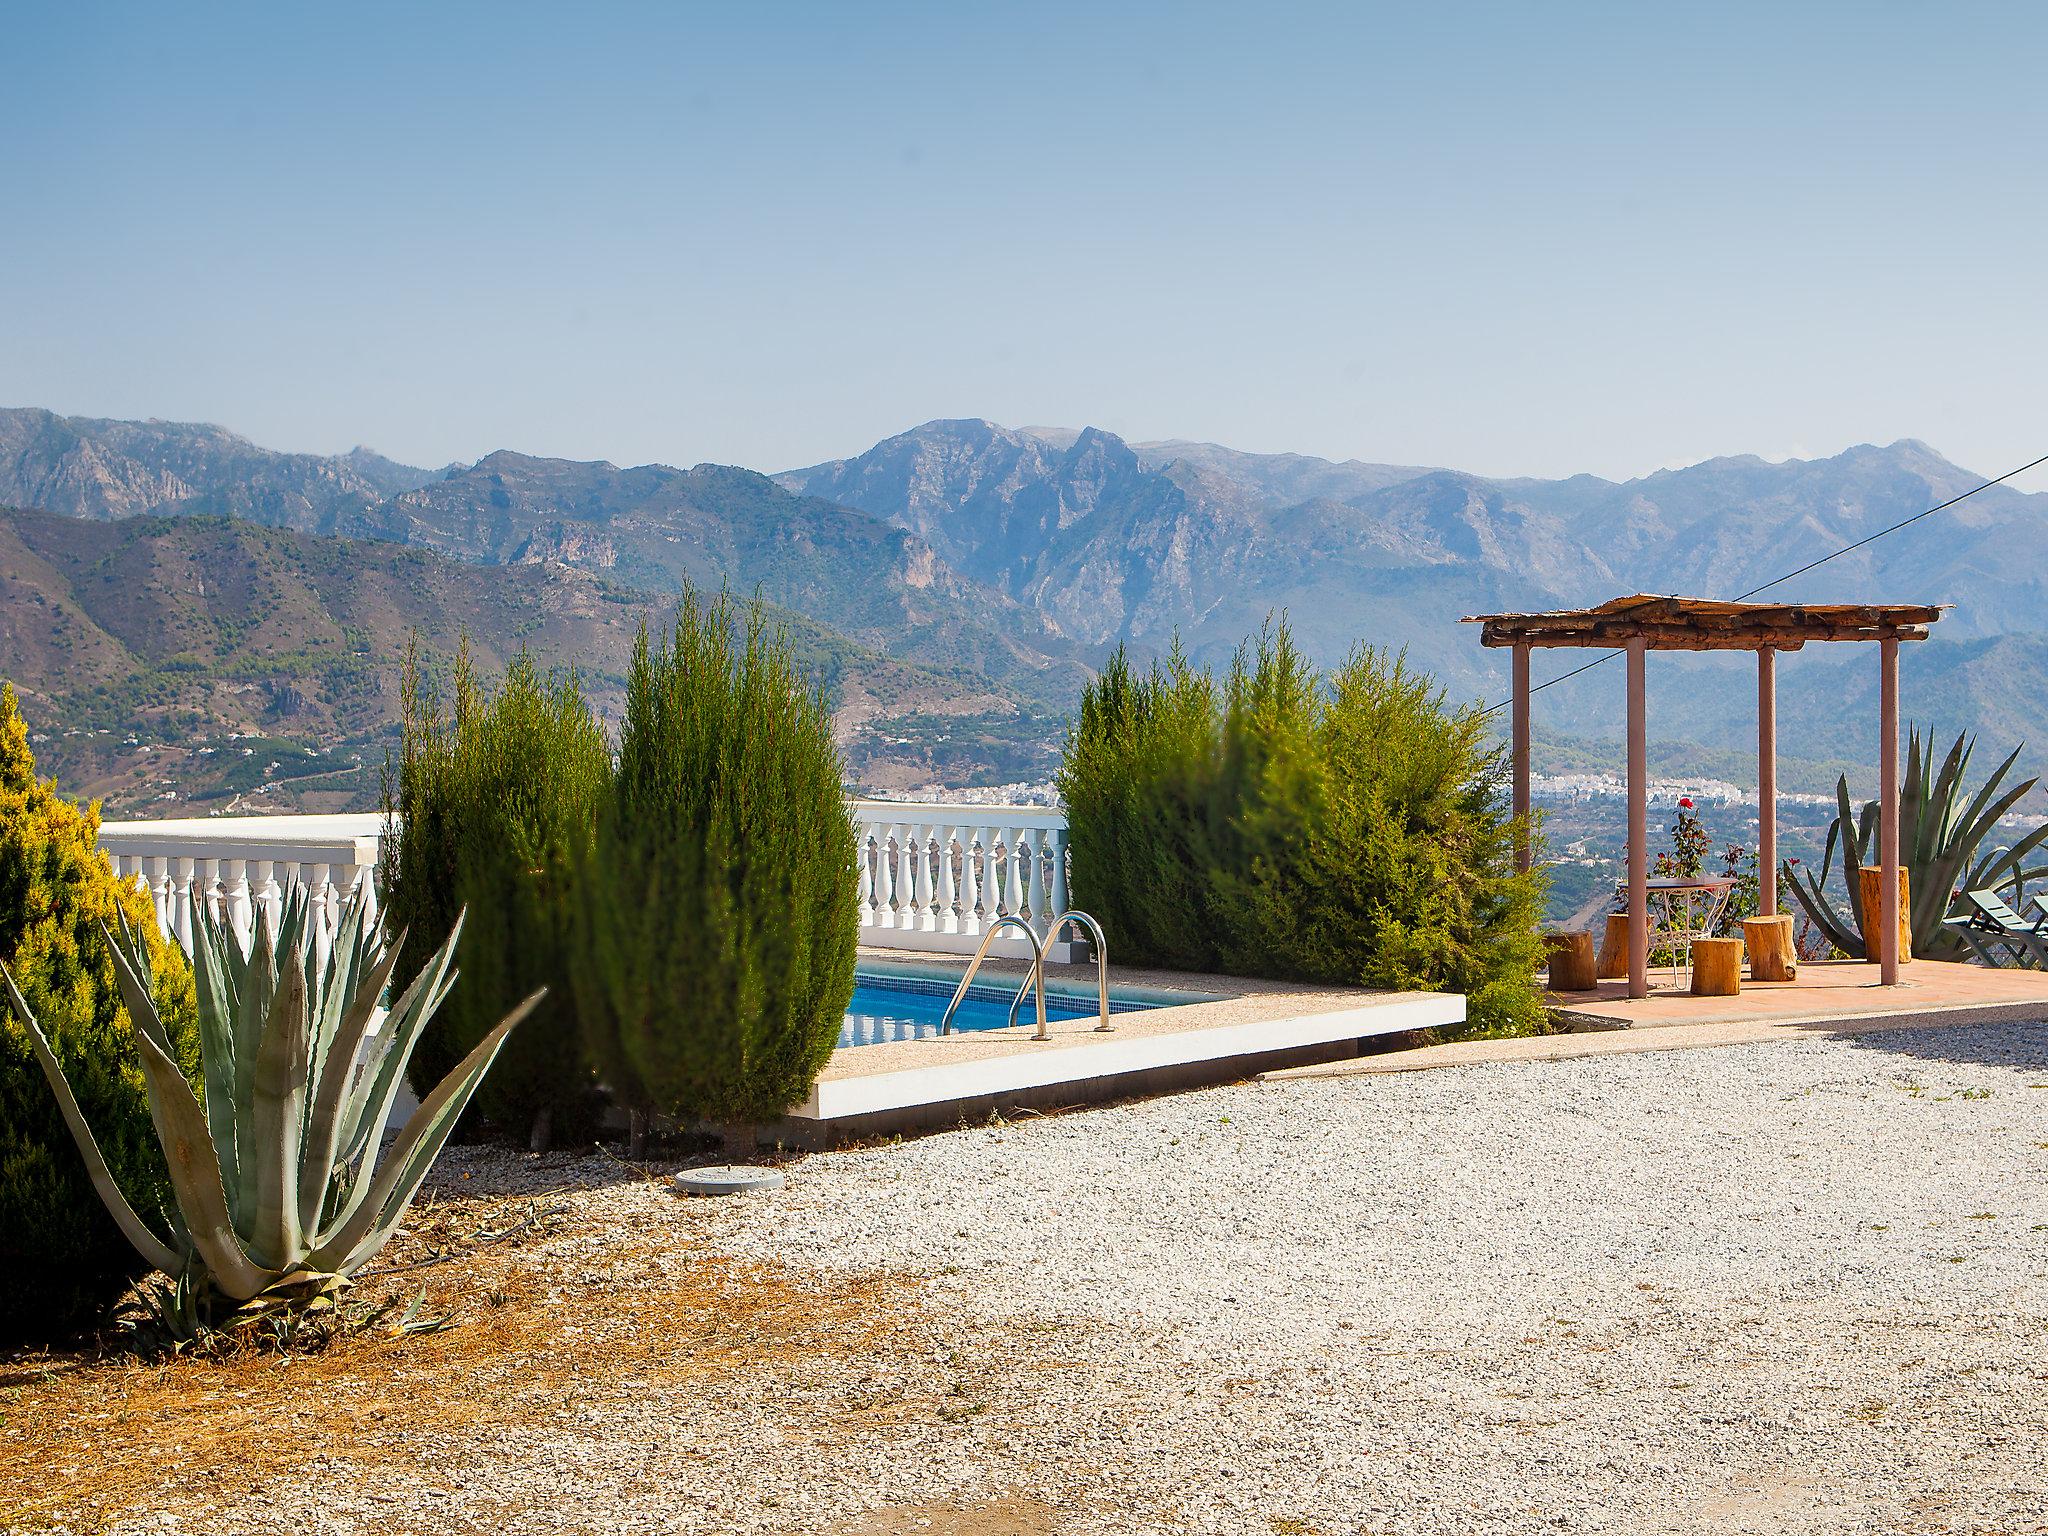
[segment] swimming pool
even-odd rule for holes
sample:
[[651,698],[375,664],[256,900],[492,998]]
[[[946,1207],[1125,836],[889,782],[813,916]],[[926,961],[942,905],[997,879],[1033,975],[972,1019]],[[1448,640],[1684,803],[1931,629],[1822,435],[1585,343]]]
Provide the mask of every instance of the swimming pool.
[[[842,1048],[935,1037],[959,976],[863,969],[856,973],[856,984],[836,1046]],[[973,984],[953,1020],[954,1032],[1007,1028],[1018,979]],[[1099,1008],[1095,991],[1053,982],[1046,990],[1047,1020],[1071,1020],[1095,1016]],[[1155,989],[1112,988],[1109,1001],[1112,1014],[1208,1000],[1205,994],[1167,992]],[[1035,1004],[1028,998],[1018,1012],[1019,1026],[1035,1025]]]

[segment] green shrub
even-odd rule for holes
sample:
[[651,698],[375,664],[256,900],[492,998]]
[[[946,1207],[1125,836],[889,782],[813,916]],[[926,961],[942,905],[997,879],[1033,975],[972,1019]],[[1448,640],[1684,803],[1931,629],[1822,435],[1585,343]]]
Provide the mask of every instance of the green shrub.
[[1194,670],[1179,650],[1141,677],[1120,651],[1087,691],[1057,779],[1069,815],[1075,900],[1101,920],[1117,961],[1370,987],[1460,991],[1468,995],[1471,1033],[1522,1033],[1541,1029],[1544,1016],[1535,979],[1543,889],[1541,873],[1518,874],[1499,761],[1478,711],[1450,709],[1434,684],[1383,653],[1363,647],[1326,678],[1299,656],[1284,622],[1239,652],[1222,684]]
[[758,607],[746,617],[744,636],[728,599],[707,606],[686,592],[668,645],[651,648],[644,627],[632,661],[616,777],[579,879],[578,999],[600,1075],[641,1124],[649,1111],[728,1123],[767,1121],[802,1100],[833,1048],[852,989],[857,937],[854,836],[827,704],[799,677],[785,633],[769,631]]
[[466,907],[467,914],[456,959],[464,981],[426,1028],[408,1075],[419,1092],[443,1079],[526,995],[545,985],[549,996],[506,1044],[475,1102],[499,1125],[527,1132],[532,1148],[545,1151],[557,1129],[579,1128],[591,1107],[592,1088],[568,975],[570,848],[588,837],[610,770],[607,743],[572,673],[544,678],[523,650],[494,694],[479,684],[465,643],[455,659],[452,719],[444,714],[414,646],[408,649],[402,691],[402,753],[395,775],[387,769],[381,881],[389,929],[408,933],[394,978],[400,985],[417,973]]
[[[101,927],[124,911],[147,947],[154,974],[153,996],[182,1071],[197,1072],[197,1021],[192,974],[177,947],[159,938],[151,899],[120,884],[97,846],[98,806],[79,808],[58,797],[51,783],[36,779],[27,733],[11,687],[0,686],[0,956],[39,1018],[120,1187],[138,1213],[164,1233],[170,1186],[154,1133],[127,1014]],[[0,1343],[53,1338],[91,1322],[144,1267],[96,1195],[23,1027],[0,1005]]]

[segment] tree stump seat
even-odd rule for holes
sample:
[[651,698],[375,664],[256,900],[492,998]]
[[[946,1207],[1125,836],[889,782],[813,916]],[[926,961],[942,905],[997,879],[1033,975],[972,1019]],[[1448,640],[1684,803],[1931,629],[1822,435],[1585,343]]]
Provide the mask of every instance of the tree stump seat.
[[1691,992],[1697,996],[1734,996],[1740,994],[1743,941],[1737,938],[1703,938],[1693,940],[1691,946]]
[[1618,979],[1627,977],[1629,969],[1629,918],[1627,913],[1613,913],[1607,915],[1604,935],[1599,948],[1596,972],[1598,979]]
[[1594,941],[1591,932],[1564,932],[1544,935],[1548,955],[1548,982],[1550,990],[1557,992],[1593,991],[1597,985]]
[[1751,981],[1758,982],[1782,982],[1797,979],[1797,954],[1793,936],[1793,918],[1788,914],[1743,919],[1743,944],[1748,956]]

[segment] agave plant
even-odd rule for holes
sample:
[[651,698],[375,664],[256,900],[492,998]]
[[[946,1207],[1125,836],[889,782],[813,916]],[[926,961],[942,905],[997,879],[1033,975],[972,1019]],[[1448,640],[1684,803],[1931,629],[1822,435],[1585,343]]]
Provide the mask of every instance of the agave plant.
[[[2010,754],[1966,801],[1964,785],[1975,741],[1960,733],[1936,771],[1931,737],[1923,743],[1916,727],[1910,734],[1905,776],[1900,791],[1900,864],[1909,874],[1912,952],[1932,958],[1961,958],[1962,948],[1942,925],[1955,891],[2000,887],[2038,877],[2045,869],[2025,864],[2048,839],[2048,825],[2032,830],[2011,845],[1978,852],[1996,823],[2036,785],[2033,777],[2000,792],[2023,747]],[[1783,868],[1793,894],[1814,924],[1845,954],[1865,957],[1864,924],[1861,869],[1877,862],[1880,807],[1874,800],[1853,813],[1845,775],[1838,783],[1838,813],[1830,827],[1818,876],[1788,860]],[[1839,847],[1849,909],[1845,918],[1824,890]]]
[[295,882],[285,894],[275,932],[259,917],[248,947],[196,897],[191,907],[204,1103],[179,1071],[152,1001],[148,954],[124,919],[107,937],[135,1037],[154,1126],[163,1149],[176,1201],[168,1242],[140,1218],[114,1181],[58,1063],[13,978],[0,967],[14,1009],[26,1030],[102,1200],[144,1261],[174,1278],[181,1310],[220,1298],[253,1315],[290,1303],[323,1305],[388,1240],[509,1032],[539,1000],[539,993],[516,1008],[425,1098],[380,1161],[381,1138],[419,1033],[456,981],[451,962],[462,922],[373,1030],[373,1015],[404,941],[386,947],[362,899],[346,901],[329,957],[318,960],[307,889]]

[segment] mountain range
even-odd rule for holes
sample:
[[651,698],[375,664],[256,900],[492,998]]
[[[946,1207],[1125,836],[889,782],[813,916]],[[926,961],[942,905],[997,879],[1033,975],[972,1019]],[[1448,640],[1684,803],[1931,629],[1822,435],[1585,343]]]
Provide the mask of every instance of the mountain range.
[[[363,809],[375,803],[384,751],[395,744],[400,669],[413,636],[441,686],[461,638],[487,676],[499,673],[522,646],[548,662],[574,664],[598,710],[617,723],[628,660],[641,623],[658,631],[673,609],[669,597],[619,586],[553,562],[489,568],[420,549],[277,529],[223,516],[127,517],[110,526],[41,512],[0,509],[0,673],[20,692],[42,770],[122,811],[175,799],[206,809]],[[1058,725],[1026,700],[966,668],[941,668],[886,656],[800,614],[768,606],[764,616],[786,632],[805,674],[828,693],[850,766],[865,784],[887,791],[965,775],[1029,780],[1045,774]]]
[[[629,467],[503,452],[439,470],[414,469],[362,448],[334,457],[266,451],[218,427],[68,418],[33,409],[0,411],[0,502],[98,522],[201,516],[430,553],[471,566],[567,573],[659,600],[689,583],[756,595],[840,638],[852,654],[913,668],[986,701],[1007,764],[1046,750],[1089,671],[1115,644],[1156,655],[1178,638],[1200,662],[1219,662],[1272,615],[1284,612],[1311,657],[1333,662],[1359,642],[1405,650],[1459,698],[1499,698],[1506,668],[1458,619],[1479,612],[1575,605],[1638,589],[1735,596],[1968,490],[1982,479],[1912,439],[1800,462],[1725,457],[1632,480],[1487,478],[1451,469],[1252,453],[1191,441],[1127,442],[1101,429],[1008,428],[976,419],[928,422],[853,457],[773,475],[720,465]],[[2033,618],[2048,598],[2047,496],[1998,487],[1767,591],[1786,600],[1888,599],[1953,603],[1932,641],[1908,650],[1905,710],[1913,718],[1987,731],[1993,740],[2048,739],[2048,691],[2035,685],[2048,656]],[[1780,669],[1787,753],[1861,757],[1874,728],[1874,660],[1855,647],[1815,646]],[[1730,658],[1659,658],[1651,673],[1653,730],[1718,751],[1741,745],[1751,729],[1753,687]],[[1598,671],[1539,694],[1538,730],[1602,740],[1619,728],[1619,683]],[[488,601],[483,587],[463,587],[452,611]],[[948,772],[995,772],[987,754],[978,766],[956,755]],[[914,746],[916,715],[896,716]]]

